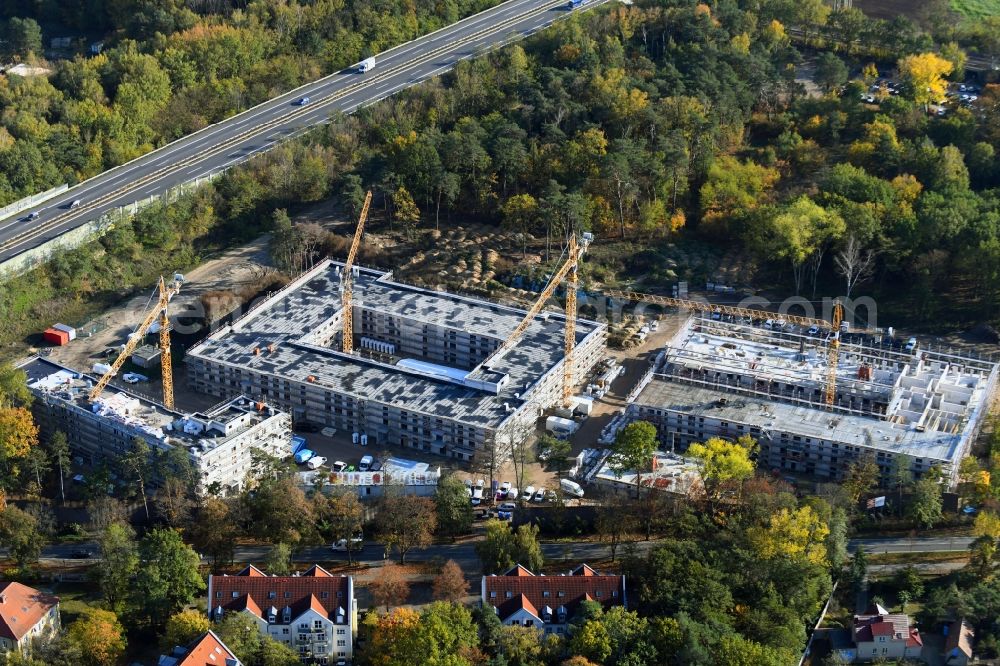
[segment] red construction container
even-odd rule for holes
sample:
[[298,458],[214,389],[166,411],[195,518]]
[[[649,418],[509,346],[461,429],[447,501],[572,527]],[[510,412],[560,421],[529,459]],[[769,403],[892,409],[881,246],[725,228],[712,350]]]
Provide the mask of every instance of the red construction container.
[[69,333],[65,331],[53,328],[49,328],[44,331],[43,336],[44,340],[49,343],[54,345],[61,346],[68,344],[70,337]]

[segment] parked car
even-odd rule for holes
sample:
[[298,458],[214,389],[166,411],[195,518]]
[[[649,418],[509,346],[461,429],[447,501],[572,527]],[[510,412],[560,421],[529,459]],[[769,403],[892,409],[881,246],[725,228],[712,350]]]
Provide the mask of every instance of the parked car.
[[499,490],[500,494],[504,497],[506,497],[512,487],[510,482],[505,481],[501,483]]
[[125,373],[122,377],[123,381],[130,384],[135,384],[149,380],[149,378],[144,375],[137,373]]
[[313,456],[306,463],[308,468],[313,470],[317,469],[328,462],[327,458],[323,456]]
[[512,502],[504,502],[499,505],[499,510],[506,511],[511,511],[517,508],[516,503]]
[[904,347],[905,352],[914,352],[917,347],[917,339],[914,337],[910,337]]
[[526,500],[531,500],[535,493],[535,489],[533,485],[528,485],[524,490],[523,494]]
[[516,500],[518,497],[518,490],[516,487],[512,487],[508,492],[506,498],[508,500]]
[[584,495],[584,489],[577,483],[569,479],[560,479],[560,487],[564,493],[581,499]]
[[543,488],[539,488],[534,494],[532,499],[536,502],[540,502],[545,501],[546,497],[546,490]]
[[333,471],[337,472],[341,472],[345,471],[348,466],[347,463],[338,460],[333,463],[332,467]]
[[360,460],[358,467],[359,471],[368,471],[375,459],[370,455],[364,455]]
[[477,488],[481,490],[485,487],[485,480],[483,479],[478,479],[475,484]]

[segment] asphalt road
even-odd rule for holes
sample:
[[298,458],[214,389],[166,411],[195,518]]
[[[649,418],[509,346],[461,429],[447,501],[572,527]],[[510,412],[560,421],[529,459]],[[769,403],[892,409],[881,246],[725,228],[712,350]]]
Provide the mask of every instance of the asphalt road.
[[[966,551],[974,538],[966,536],[949,537],[887,538],[868,538],[852,539],[848,545],[851,552],[862,546],[870,553],[909,552],[937,552]],[[455,559],[464,568],[474,569],[479,566],[474,540],[452,544],[437,544],[424,548],[412,550],[407,556],[408,560],[419,561]],[[543,553],[548,560],[571,559],[580,561],[609,557],[610,552],[608,544],[589,541],[567,541],[542,544]],[[73,556],[82,550],[97,555],[99,547],[95,541],[81,544],[57,544],[44,547],[42,555],[42,560],[68,560],[87,561]],[[333,552],[328,546],[307,547],[295,555],[295,562],[346,560],[346,553]],[[270,549],[266,546],[237,547],[234,559],[239,562],[262,562]],[[370,563],[383,561],[385,550],[381,544],[367,543],[360,553],[353,553],[356,560]],[[642,554],[656,545],[656,541],[638,541],[633,546]],[[618,551],[619,556],[626,550],[623,544]],[[0,549],[0,554],[5,554],[6,549]]]
[[947,536],[945,537],[886,538],[858,538],[850,540],[849,549],[852,553],[860,546],[863,546],[868,553],[941,552],[950,552],[967,551],[974,538],[970,536]]
[[[0,262],[5,261],[106,213],[165,192],[177,186],[213,174],[271,148],[278,143],[326,121],[334,110],[349,113],[452,68],[456,63],[492,47],[532,34],[571,12],[565,9],[565,0],[509,0],[500,5],[377,55],[375,69],[362,75],[352,68],[327,76],[183,138],[86,181],[34,209],[28,209],[0,223]],[[597,6],[609,0],[590,0],[587,7]],[[296,104],[303,96],[312,100],[306,105]],[[36,210],[40,217],[28,221],[27,216]],[[74,200],[81,202],[76,208],[69,209]]]

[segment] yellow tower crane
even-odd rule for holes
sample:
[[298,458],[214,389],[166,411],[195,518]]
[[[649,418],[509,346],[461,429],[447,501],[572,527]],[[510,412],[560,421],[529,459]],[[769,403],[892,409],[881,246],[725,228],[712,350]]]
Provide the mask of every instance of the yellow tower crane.
[[123,349],[109,369],[100,379],[90,392],[89,399],[92,401],[97,399],[124,363],[131,355],[154,322],[158,320],[160,324],[160,340],[163,393],[163,406],[173,410],[174,404],[170,350],[169,324],[167,309],[170,299],[180,291],[180,280],[174,280],[168,285],[161,275],[158,285],[158,299],[139,326],[130,336]]
[[[738,317],[769,318],[777,316],[771,312],[676,298],[626,291],[605,291],[605,296],[622,300],[651,303],[664,306],[703,312],[709,312]],[[816,318],[792,315],[780,315],[786,321],[802,326],[813,326],[831,332],[827,349],[827,373],[824,396],[826,405],[832,406],[836,395],[836,372],[839,360],[839,332],[844,308],[839,301],[834,304],[832,321]]]
[[342,319],[343,324],[342,335],[342,352],[347,353],[353,353],[353,338],[352,273],[355,258],[359,248],[372,197],[372,192],[368,191],[362,208],[356,230],[342,274],[341,282],[342,288],[342,308],[343,312]]
[[563,385],[563,405],[567,403],[572,390],[573,372],[572,362],[575,345],[576,301],[578,282],[577,264],[590,241],[579,243],[574,233],[569,236],[568,258],[553,275],[525,316],[509,336],[481,365],[488,367],[496,359],[501,357],[513,348],[563,280],[567,278],[565,341],[565,351]]

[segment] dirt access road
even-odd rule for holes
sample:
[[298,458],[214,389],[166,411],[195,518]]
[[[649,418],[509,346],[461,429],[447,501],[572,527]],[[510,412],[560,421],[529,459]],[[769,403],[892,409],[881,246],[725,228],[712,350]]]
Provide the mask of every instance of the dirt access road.
[[[184,312],[200,313],[200,296],[209,291],[232,288],[254,283],[268,267],[268,236],[263,236],[246,245],[226,251],[186,273],[180,293],[172,300],[169,309],[171,316]],[[80,371],[91,371],[93,364],[106,361],[104,354],[106,349],[119,347],[144,318],[151,303],[150,296],[156,288],[152,286],[147,294],[135,297],[107,311],[78,330],[78,338],[66,346],[53,348],[49,351],[49,359]],[[176,398],[178,407],[188,410],[197,410],[219,401],[209,396],[198,396],[184,389],[182,368],[175,367]],[[158,400],[162,400],[162,388],[158,368],[146,373],[151,381],[127,388]],[[126,386],[119,378],[111,383]]]

